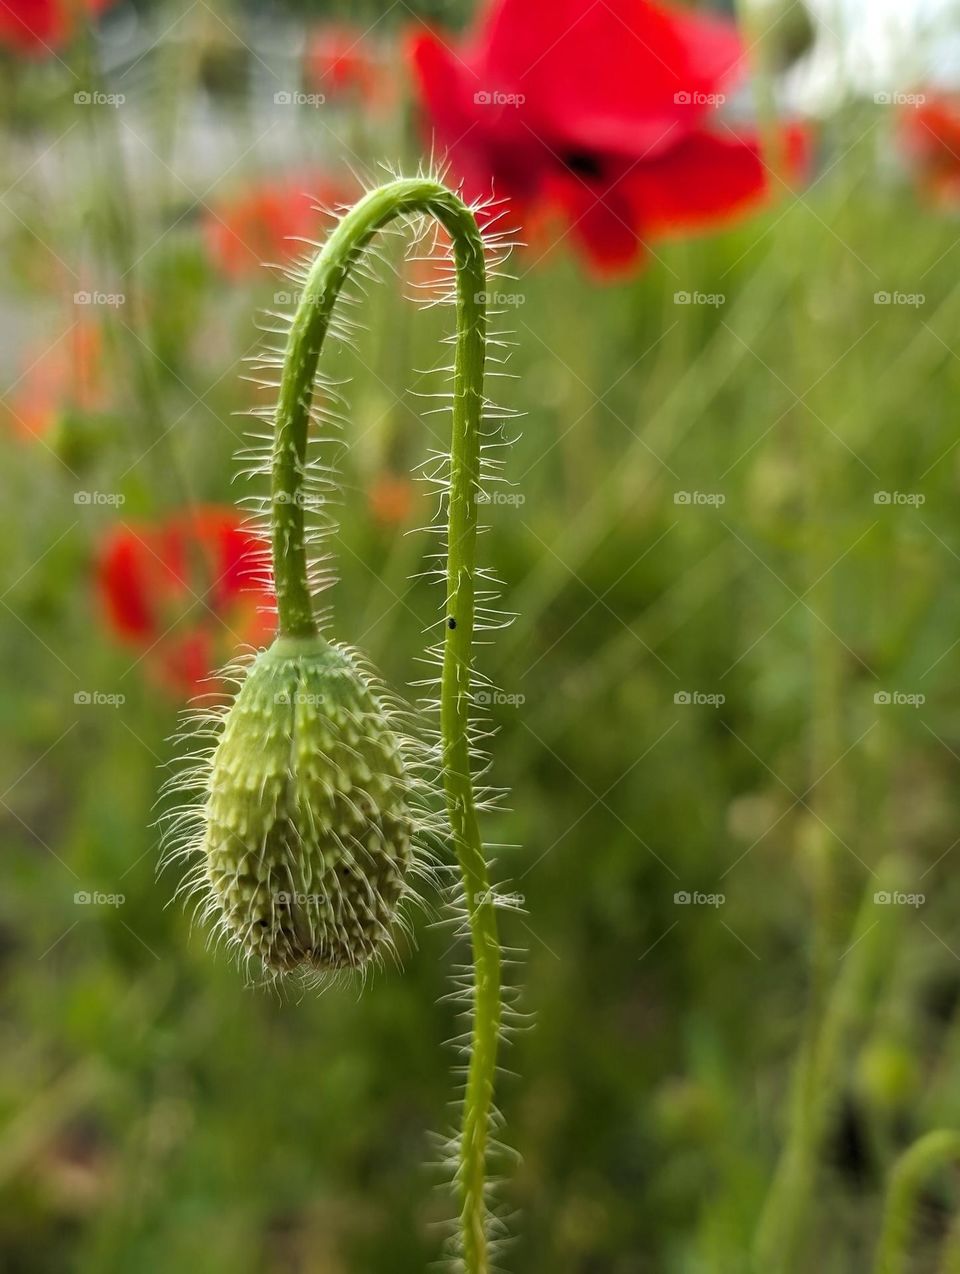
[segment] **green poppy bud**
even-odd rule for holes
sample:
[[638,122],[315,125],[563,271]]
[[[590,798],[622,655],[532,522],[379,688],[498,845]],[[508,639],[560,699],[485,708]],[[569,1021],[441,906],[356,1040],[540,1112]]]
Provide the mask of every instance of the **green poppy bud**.
[[391,947],[391,930],[412,855],[413,820],[407,801],[408,784],[397,736],[367,680],[347,653],[315,635],[303,638],[280,637],[255,659],[225,720],[210,771],[203,843],[207,878],[224,927],[240,946],[273,971],[326,972],[361,968]]

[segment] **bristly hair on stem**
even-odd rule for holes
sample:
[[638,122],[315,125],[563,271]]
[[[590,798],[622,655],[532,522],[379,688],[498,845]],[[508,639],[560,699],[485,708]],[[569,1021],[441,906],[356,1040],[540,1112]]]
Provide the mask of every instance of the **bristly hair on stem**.
[[[246,454],[248,472],[270,474],[270,499],[253,503],[269,552],[266,562],[276,594],[278,634],[274,644],[235,669],[238,692],[227,709],[201,712],[185,733],[207,732],[214,747],[191,754],[194,764],[169,785],[193,797],[171,813],[168,857],[191,856],[196,866],[186,885],[198,887],[204,912],[231,944],[274,976],[292,971],[322,977],[365,970],[394,951],[392,931],[413,891],[410,876],[436,874],[437,846],[452,842],[458,868],[451,913],[471,943],[472,965],[454,979],[469,1014],[461,1127],[450,1144],[459,1211],[455,1257],[466,1274],[488,1274],[505,1230],[489,1203],[498,1050],[510,1011],[505,1008],[497,908],[511,902],[492,887],[478,815],[502,794],[486,783],[489,759],[479,748],[493,731],[475,709],[476,691],[491,683],[474,669],[475,633],[510,622],[495,606],[496,582],[475,560],[484,482],[501,482],[504,423],[513,413],[495,409],[485,396],[484,377],[506,335],[488,331],[488,279],[498,271],[511,245],[507,235],[479,227],[476,212],[431,172],[378,185],[342,213],[322,247],[289,276],[298,290],[293,319],[272,315],[281,344],[256,361],[261,382],[277,392],[276,407],[254,413],[270,427]],[[451,400],[440,407],[451,415],[450,453],[432,452],[422,476],[436,488],[442,546],[427,574],[443,581],[442,636],[426,653],[440,663],[440,678],[413,683],[430,691],[412,710],[389,696],[356,653],[327,640],[314,600],[333,581],[328,558],[315,547],[334,533],[339,484],[329,449],[345,419],[339,386],[318,376],[318,361],[327,336],[349,342],[352,325],[342,305],[360,305],[348,285],[374,277],[380,233],[413,225],[418,245],[433,226],[445,230],[452,256],[428,304],[450,300],[456,308]],[[439,714],[439,727],[423,725],[430,710]],[[328,448],[319,460],[311,454],[318,441]]]

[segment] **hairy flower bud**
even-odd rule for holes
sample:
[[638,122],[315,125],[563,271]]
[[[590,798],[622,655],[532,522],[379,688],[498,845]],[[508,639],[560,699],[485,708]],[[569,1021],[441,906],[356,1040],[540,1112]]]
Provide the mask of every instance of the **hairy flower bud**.
[[404,876],[411,860],[412,818],[407,801],[408,786],[398,740],[380,703],[350,656],[316,635],[303,638],[280,637],[256,658],[228,714],[213,758],[205,814],[204,848],[208,881],[225,927],[248,953],[257,955],[272,971],[332,971],[361,968],[389,946],[396,908],[405,890]]

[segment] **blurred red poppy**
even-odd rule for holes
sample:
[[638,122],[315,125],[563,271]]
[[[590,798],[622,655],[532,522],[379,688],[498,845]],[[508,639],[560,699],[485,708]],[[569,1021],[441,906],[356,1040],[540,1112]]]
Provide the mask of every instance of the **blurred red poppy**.
[[259,270],[264,263],[284,263],[304,253],[303,239],[315,239],[322,234],[327,218],[322,210],[349,199],[349,191],[316,174],[299,174],[272,181],[262,181],[231,198],[212,205],[205,216],[205,232],[211,256],[218,267],[231,277],[240,277]]
[[358,29],[345,24],[329,23],[316,28],[308,38],[306,56],[308,84],[330,98],[353,93],[368,99],[377,91],[377,66],[362,32]]
[[383,526],[395,526],[408,524],[415,502],[415,489],[411,479],[388,472],[384,472],[377,477],[368,490],[368,505],[375,520]]
[[[621,271],[643,256],[645,237],[716,224],[763,200],[769,188],[757,138],[713,125],[728,88],[743,74],[743,49],[735,27],[727,19],[662,7],[647,0],[612,0],[586,7],[577,0],[557,0],[549,6],[531,6],[523,0],[494,0],[472,32],[456,45],[433,32],[415,37],[412,52],[421,95],[434,133],[470,197],[507,199],[512,219],[528,229],[558,212],[592,264],[602,271]],[[801,160],[803,133],[792,129],[787,136],[788,159],[795,167]]]
[[960,206],[960,96],[943,94],[934,95],[918,94],[916,104],[905,105],[900,116],[900,130],[903,147],[917,174],[921,186],[936,202],[953,207]]
[[262,541],[245,527],[233,508],[203,507],[194,512],[178,514],[162,522],[137,526],[119,524],[108,534],[98,554],[97,581],[106,624],[113,635],[138,652],[150,674],[178,696],[211,689],[210,675],[243,645],[261,645],[273,634],[275,623]]
[[50,54],[70,36],[74,28],[76,15],[83,9],[93,16],[108,7],[114,0],[78,0],[77,4],[69,0],[6,0],[0,6],[0,43],[18,51],[38,56]]
[[103,372],[103,344],[101,330],[97,324],[88,320],[78,320],[59,340],[28,360],[28,364],[20,379],[6,397],[5,410],[13,432],[25,438],[45,437],[52,434],[61,420],[75,412],[83,415],[104,407],[107,396]]

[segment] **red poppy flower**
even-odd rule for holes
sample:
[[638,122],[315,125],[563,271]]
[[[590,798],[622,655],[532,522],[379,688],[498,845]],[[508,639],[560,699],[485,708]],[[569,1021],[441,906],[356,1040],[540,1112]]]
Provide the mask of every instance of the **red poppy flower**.
[[330,207],[350,197],[344,189],[315,174],[301,174],[276,181],[265,181],[213,206],[205,217],[205,231],[210,252],[216,264],[230,277],[238,277],[255,272],[265,263],[281,263],[297,257],[305,251],[301,239],[315,239],[323,233],[326,218],[322,206]]
[[138,526],[118,525],[109,533],[98,554],[97,581],[107,627],[118,639],[139,652],[149,672],[166,687],[181,695],[210,687],[206,679],[243,644],[258,645],[268,640],[275,628],[272,591],[268,587],[263,542],[242,524],[240,516],[231,508],[204,507],[155,524]]
[[377,67],[363,34],[360,30],[344,24],[328,23],[317,28],[309,35],[306,54],[307,76],[310,85],[330,98],[353,93],[367,99],[376,92]]
[[918,95],[918,104],[905,106],[900,117],[900,131],[904,149],[918,176],[921,186],[936,202],[953,207],[960,205],[960,97],[951,95]]
[[56,342],[28,360],[26,369],[7,397],[5,407],[12,431],[24,438],[49,436],[64,417],[74,411],[84,414],[101,409],[106,401],[106,387],[104,382],[102,336],[99,326],[87,320],[78,321]]
[[[725,19],[672,10],[645,0],[609,0],[585,7],[577,0],[557,0],[549,6],[531,6],[527,0],[494,0],[475,30],[456,46],[434,33],[415,37],[412,51],[421,94],[435,135],[470,197],[504,197],[526,230],[551,213],[560,213],[591,262],[602,270],[619,270],[638,261],[646,237],[715,224],[764,199],[769,186],[756,137],[740,135],[716,123],[716,109],[743,70],[743,50],[734,25]],[[803,135],[795,131],[787,138],[791,161],[799,160]]]
[[108,7],[114,0],[83,0],[77,5],[68,0],[6,0],[0,7],[0,43],[18,51],[40,56],[51,53],[69,37],[74,27],[76,12],[82,8],[93,16]]

